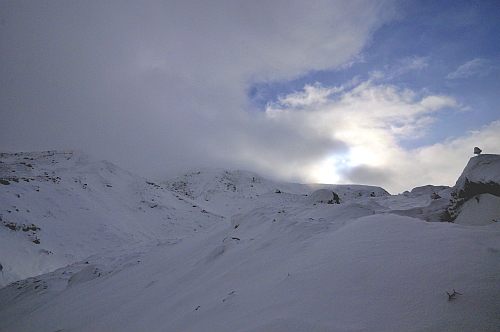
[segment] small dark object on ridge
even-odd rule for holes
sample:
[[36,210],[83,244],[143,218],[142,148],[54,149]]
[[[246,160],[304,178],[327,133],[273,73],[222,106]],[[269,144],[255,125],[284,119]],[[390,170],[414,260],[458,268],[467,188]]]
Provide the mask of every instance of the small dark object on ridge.
[[453,288],[453,292],[451,294],[446,291],[446,292],[448,296],[448,301],[450,301],[456,298],[456,295],[461,295],[463,294],[456,292]]

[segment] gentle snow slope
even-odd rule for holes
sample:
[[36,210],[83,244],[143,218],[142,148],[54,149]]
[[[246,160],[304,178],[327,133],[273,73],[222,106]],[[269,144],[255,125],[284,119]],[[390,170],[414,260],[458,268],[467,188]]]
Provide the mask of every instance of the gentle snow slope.
[[[10,303],[0,309],[1,327],[6,331],[246,331],[493,331],[499,326],[500,263],[499,224],[480,227],[461,226],[445,223],[429,223],[416,219],[388,214],[377,214],[350,220],[331,221],[298,221],[291,215],[275,222],[266,217],[274,211],[256,210],[237,219],[239,227],[222,229],[215,233],[192,238],[175,245],[163,245],[149,253],[133,256],[112,272],[99,267],[100,257],[95,257],[87,269],[81,270],[78,282],[52,288],[69,268],[0,290],[0,303]],[[461,293],[450,301],[445,291]],[[35,289],[37,284],[48,287]]]

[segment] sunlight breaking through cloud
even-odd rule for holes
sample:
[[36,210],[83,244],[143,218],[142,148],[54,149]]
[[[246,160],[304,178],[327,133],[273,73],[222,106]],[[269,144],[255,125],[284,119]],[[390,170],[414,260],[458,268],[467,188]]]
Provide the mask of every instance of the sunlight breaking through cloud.
[[[454,98],[443,95],[431,95],[407,89],[399,89],[393,85],[376,84],[375,80],[370,79],[349,90],[343,87],[324,87],[320,85],[306,85],[303,91],[283,96],[275,103],[268,106],[266,110],[267,120],[291,130],[303,139],[304,135],[299,133],[308,132],[317,139],[330,141],[332,146],[341,142],[347,147],[347,151],[335,151],[309,156],[316,159],[306,167],[296,171],[306,181],[336,183],[361,182],[389,186],[392,191],[403,189],[394,183],[391,175],[395,171],[393,166],[403,163],[399,159],[410,153],[402,148],[399,143],[401,140],[424,136],[429,127],[435,120],[436,113],[446,108],[461,109]],[[402,179],[408,180],[408,174],[397,174]],[[298,144],[293,139],[285,144]]]

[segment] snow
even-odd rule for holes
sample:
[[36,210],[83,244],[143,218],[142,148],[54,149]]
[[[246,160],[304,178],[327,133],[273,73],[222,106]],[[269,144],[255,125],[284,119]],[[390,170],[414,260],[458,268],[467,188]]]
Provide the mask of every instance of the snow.
[[[200,230],[212,227],[223,218],[210,213],[201,214],[201,210],[178,198],[172,193],[155,184],[106,162],[93,161],[80,152],[52,152],[43,153],[3,154],[0,165],[0,177],[9,184],[0,186],[1,203],[0,208],[1,223],[5,226],[11,225],[16,231],[0,226],[0,263],[3,267],[0,287],[14,281],[54,270],[83,259],[93,254],[124,245],[137,245],[143,242],[159,241],[176,242],[178,233],[184,237],[195,229]],[[34,225],[40,230],[23,231],[22,227]],[[192,213],[200,217],[190,220]],[[38,239],[40,244],[32,243]]]
[[[309,185],[272,182],[250,172],[215,169],[198,169],[156,185],[105,162],[93,161],[82,153],[65,153],[2,155],[1,179],[15,172],[19,178],[30,176],[36,180],[0,185],[1,212],[4,218],[19,223],[35,223],[41,229],[34,232],[41,242],[37,245],[22,231],[0,226],[0,261],[6,286],[0,289],[0,331],[407,331],[496,331],[500,325],[500,224],[495,222],[475,226],[471,219],[475,214],[498,206],[498,197],[486,193],[465,203],[479,205],[463,210],[458,217],[469,223],[438,222],[449,204],[451,188],[428,185],[400,195],[389,195],[383,188],[354,185]],[[339,198],[339,204],[328,204],[333,191]],[[33,169],[23,169],[23,158],[29,158]],[[45,181],[44,172],[60,181]],[[52,254],[40,253],[51,248]]]
[[481,225],[485,225],[500,221],[500,198],[489,194],[482,194],[475,197],[475,199],[471,199],[465,202],[461,208],[461,212],[453,222],[457,224],[474,225],[480,226]]

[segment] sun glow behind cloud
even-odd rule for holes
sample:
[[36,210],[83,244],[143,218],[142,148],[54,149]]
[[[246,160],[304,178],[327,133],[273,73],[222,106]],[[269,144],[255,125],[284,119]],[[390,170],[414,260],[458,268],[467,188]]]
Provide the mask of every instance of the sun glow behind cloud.
[[[404,157],[406,152],[399,144],[401,140],[415,138],[425,135],[428,126],[436,120],[436,113],[446,108],[462,109],[452,97],[441,95],[433,95],[408,89],[399,89],[395,86],[378,83],[376,78],[372,78],[349,89],[342,87],[324,87],[320,85],[306,85],[303,91],[280,97],[276,103],[269,104],[266,110],[267,119],[289,128],[297,133],[314,133],[315,139],[328,141],[333,145],[330,153],[315,156],[315,162],[300,170],[301,177],[307,181],[330,183],[344,183],[366,181],[380,184],[380,177],[370,179],[372,175],[380,175],[379,169],[391,170],[391,165],[400,164],[394,158]],[[342,149],[336,148],[340,145],[347,148]],[[399,190],[391,186],[392,190]],[[313,139],[310,143],[315,144]]]

